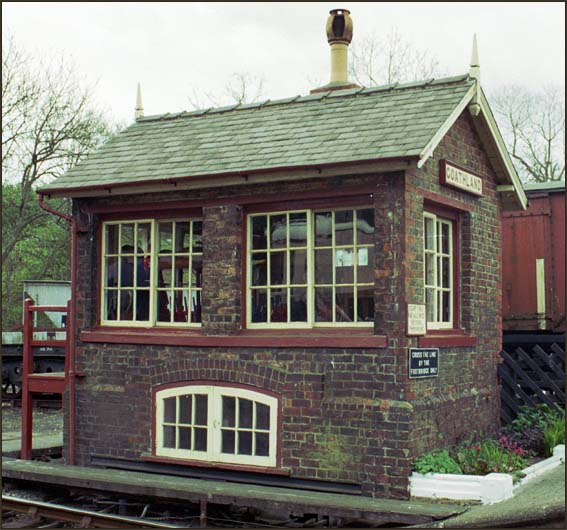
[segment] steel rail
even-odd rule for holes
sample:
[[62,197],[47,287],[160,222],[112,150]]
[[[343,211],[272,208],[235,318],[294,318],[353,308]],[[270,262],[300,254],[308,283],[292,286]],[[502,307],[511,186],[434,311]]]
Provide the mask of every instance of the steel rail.
[[133,528],[185,528],[187,527],[157,522],[146,519],[114,515],[76,508],[34,500],[25,499],[13,496],[2,495],[2,512],[7,511],[11,511],[30,515],[33,519],[42,517],[48,519],[70,523],[78,523],[81,528],[103,528],[110,529]]

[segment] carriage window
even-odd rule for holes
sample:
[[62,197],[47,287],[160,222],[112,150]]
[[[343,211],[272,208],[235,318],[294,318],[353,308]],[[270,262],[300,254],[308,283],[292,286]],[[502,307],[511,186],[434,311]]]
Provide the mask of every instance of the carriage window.
[[374,213],[372,208],[317,211],[307,210],[256,214],[248,216],[248,316],[248,327],[260,327],[367,326],[372,326],[374,318],[373,273],[374,249]]
[[103,225],[102,289],[101,322],[107,325],[152,326],[182,326],[201,325],[202,250],[202,222],[198,220],[178,220],[166,221],[144,220],[124,222],[108,222]]
[[269,466],[276,466],[276,443],[278,404],[277,398],[258,392],[246,389],[221,386],[190,385],[162,390],[156,393],[156,455],[230,463]]

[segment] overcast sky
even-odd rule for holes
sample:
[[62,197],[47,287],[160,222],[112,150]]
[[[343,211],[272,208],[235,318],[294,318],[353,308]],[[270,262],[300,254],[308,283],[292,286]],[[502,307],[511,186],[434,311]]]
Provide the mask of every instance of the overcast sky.
[[127,123],[133,121],[137,81],[141,82],[146,115],[190,109],[189,94],[219,92],[234,72],[244,72],[265,78],[264,93],[266,100],[308,93],[313,84],[310,80],[329,81],[329,51],[324,29],[329,10],[337,7],[350,9],[354,24],[354,39],[368,34],[383,35],[394,28],[415,47],[432,53],[449,76],[468,72],[473,32],[477,33],[483,86],[488,91],[503,83],[520,83],[535,89],[545,83],[565,84],[565,6],[564,2],[492,3],[387,3],[326,2],[298,3],[20,3],[2,2],[3,38],[11,34],[28,51],[42,56],[62,53],[72,58],[78,71],[91,83],[96,83],[94,94],[97,103],[115,119]]

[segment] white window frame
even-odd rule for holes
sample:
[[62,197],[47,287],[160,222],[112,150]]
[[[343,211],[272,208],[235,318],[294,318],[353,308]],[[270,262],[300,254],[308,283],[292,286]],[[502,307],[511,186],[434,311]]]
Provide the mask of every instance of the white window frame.
[[[246,217],[246,326],[250,329],[298,329],[354,327],[365,328],[373,328],[375,322],[357,322],[357,306],[355,302],[354,313],[354,322],[316,322],[314,304],[315,296],[315,249],[331,249],[334,263],[337,249],[346,248],[353,248],[353,283],[336,285],[335,281],[336,267],[332,267],[333,282],[330,286],[333,290],[333,302],[335,301],[335,291],[337,287],[343,286],[347,287],[352,286],[355,291],[357,286],[365,286],[374,287],[374,283],[356,283],[359,248],[374,248],[373,244],[357,244],[356,213],[353,219],[353,243],[348,245],[336,245],[333,236],[331,245],[316,247],[314,231],[315,221],[315,214],[322,212],[332,212],[350,210],[355,212],[358,210],[373,209],[372,205],[364,206],[351,206],[310,209],[306,208],[294,210],[281,210],[250,213]],[[307,247],[296,247],[300,249],[307,249],[307,322],[268,322],[264,323],[252,322],[252,292],[259,286],[252,286],[252,254],[264,252],[268,255],[267,272],[269,276],[269,242],[265,250],[252,250],[252,219],[256,217],[280,215],[286,215],[289,221],[289,215],[295,213],[306,213],[307,223]],[[289,278],[290,271],[289,254],[289,240],[285,248],[288,258],[286,270]],[[270,288],[267,286],[267,301],[270,301]],[[291,285],[287,283],[276,288],[287,288]],[[332,220],[332,234],[334,234],[334,214]],[[290,313],[290,306],[288,302],[288,320]],[[316,287],[322,287],[319,283]],[[335,310],[332,317],[335,318]]]
[[[205,461],[209,462],[235,464],[251,466],[276,467],[277,463],[277,450],[279,403],[277,398],[260,392],[243,388],[220,385],[186,385],[161,390],[156,392],[155,397],[156,430],[155,437],[155,448],[156,456]],[[222,438],[221,434],[222,424],[222,396],[226,396],[246,399],[260,403],[270,408],[269,430],[269,456],[262,456],[221,453]],[[164,400],[168,398],[188,395],[201,394],[207,395],[208,399],[207,438],[207,451],[197,451],[185,449],[163,447]],[[246,429],[255,432],[255,417],[252,419],[252,429]]]
[[[435,316],[433,320],[429,320],[429,316],[426,304],[426,309],[427,329],[434,330],[453,329],[455,320],[454,307],[454,295],[455,291],[454,280],[454,250],[453,246],[454,230],[454,221],[437,215],[430,212],[424,212],[423,245],[423,267],[424,297],[425,303],[427,299],[426,295],[428,289],[432,290],[434,294],[434,300]],[[449,258],[449,287],[439,286],[439,276],[441,273],[439,262],[445,258]],[[434,249],[427,249],[427,235],[425,227],[425,219],[431,219],[434,229]],[[433,284],[427,284],[426,255],[429,254],[433,256],[434,270],[434,277]],[[449,292],[449,321],[444,322],[439,319],[443,311],[442,305],[443,301],[442,292]],[[444,253],[441,246],[441,241],[440,232],[443,225],[447,226],[449,231],[448,244],[449,242],[449,253]]]
[[[111,221],[103,221],[102,226],[102,237],[100,277],[100,322],[102,326],[119,327],[170,327],[197,328],[201,327],[201,322],[190,322],[191,307],[189,307],[188,322],[161,322],[157,320],[157,305],[156,300],[159,291],[165,291],[158,287],[158,250],[159,246],[158,237],[158,222],[190,222],[190,251],[186,253],[174,252],[170,255],[187,254],[190,260],[190,268],[192,272],[192,255],[202,256],[203,252],[197,253],[192,251],[194,222],[202,222],[202,218],[170,218],[156,219],[146,218],[144,219],[130,219]],[[149,293],[149,320],[110,320],[106,318],[107,304],[106,271],[107,273],[106,250],[107,226],[132,224],[136,225],[145,223],[151,226],[150,278]],[[194,287],[190,284],[187,289],[191,296],[193,291],[198,291],[202,293],[202,287]],[[136,291],[135,280],[131,289]],[[129,290],[119,286],[117,290]],[[118,258],[122,254],[118,248]],[[172,286],[168,291],[176,291]]]

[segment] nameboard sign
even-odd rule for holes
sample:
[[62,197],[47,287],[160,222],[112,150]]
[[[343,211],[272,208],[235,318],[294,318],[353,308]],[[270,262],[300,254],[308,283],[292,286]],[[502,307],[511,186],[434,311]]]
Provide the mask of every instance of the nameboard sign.
[[438,360],[439,360],[439,348],[409,348],[409,378],[416,378],[437,377],[439,368]]
[[444,159],[440,160],[440,183],[447,186],[478,196],[483,196],[483,180],[481,176],[467,169],[461,167]]
[[413,336],[426,334],[426,306],[422,304],[408,304],[407,306],[408,310],[407,315],[408,320],[407,325],[407,335],[411,335]]

